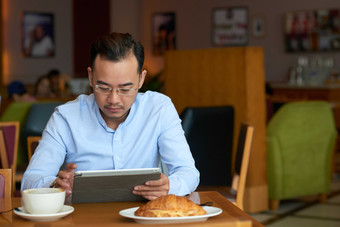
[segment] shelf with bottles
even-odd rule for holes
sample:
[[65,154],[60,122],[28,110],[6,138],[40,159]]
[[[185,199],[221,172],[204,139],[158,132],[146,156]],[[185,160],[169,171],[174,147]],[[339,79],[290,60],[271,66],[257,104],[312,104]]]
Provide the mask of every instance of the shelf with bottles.
[[340,71],[335,67],[333,58],[329,57],[314,56],[314,57],[299,56],[297,61],[297,65],[290,67],[289,74],[289,79],[288,83],[291,85],[304,86],[319,86],[333,84],[340,84]]

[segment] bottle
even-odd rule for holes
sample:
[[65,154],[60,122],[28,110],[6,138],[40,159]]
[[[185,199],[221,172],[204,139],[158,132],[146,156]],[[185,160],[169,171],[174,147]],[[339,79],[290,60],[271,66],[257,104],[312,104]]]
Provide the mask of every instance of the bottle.
[[296,77],[296,84],[299,85],[304,85],[303,70],[302,66],[298,66],[297,68],[296,66],[296,74],[297,72]]

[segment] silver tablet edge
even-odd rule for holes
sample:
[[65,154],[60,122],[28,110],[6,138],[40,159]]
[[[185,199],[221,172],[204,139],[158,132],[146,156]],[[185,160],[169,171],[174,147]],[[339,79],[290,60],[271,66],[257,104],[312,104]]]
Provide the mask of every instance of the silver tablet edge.
[[109,170],[99,170],[81,171],[77,171],[75,172],[75,176],[91,177],[96,176],[106,176],[125,175],[129,175],[144,174],[159,173],[161,172],[160,168],[156,167],[158,168],[145,168],[133,169],[129,169]]

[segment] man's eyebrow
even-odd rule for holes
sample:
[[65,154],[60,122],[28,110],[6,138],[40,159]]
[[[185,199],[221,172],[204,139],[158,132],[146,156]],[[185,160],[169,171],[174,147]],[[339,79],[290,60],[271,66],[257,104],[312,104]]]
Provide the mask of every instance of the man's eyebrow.
[[97,84],[108,85],[109,85],[109,84],[103,81],[99,80],[98,79]]
[[[129,83],[119,84],[118,87],[132,86],[134,84],[131,82],[127,82]],[[99,80],[98,79],[97,84],[100,84],[109,86],[111,85],[103,81]]]
[[132,86],[134,84],[131,82],[129,82],[127,83],[117,85],[120,87],[128,86]]

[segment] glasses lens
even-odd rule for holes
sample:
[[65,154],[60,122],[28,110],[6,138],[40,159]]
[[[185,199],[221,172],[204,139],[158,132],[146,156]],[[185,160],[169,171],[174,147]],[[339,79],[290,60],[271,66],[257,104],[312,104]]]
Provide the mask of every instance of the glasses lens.
[[132,95],[134,94],[136,89],[135,88],[125,89],[120,88],[119,90],[118,88],[118,95],[127,96]]
[[96,85],[95,90],[97,92],[105,94],[110,94],[112,89],[109,87],[101,87],[103,86]]
[[[133,95],[136,91],[138,89],[134,88],[117,88],[116,90],[118,95],[123,96],[128,96]],[[108,95],[111,94],[111,93],[113,89],[110,87],[108,87],[97,85],[96,84],[95,89],[96,92]]]

